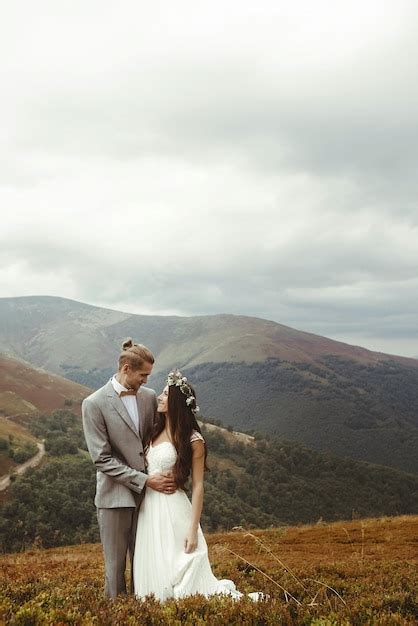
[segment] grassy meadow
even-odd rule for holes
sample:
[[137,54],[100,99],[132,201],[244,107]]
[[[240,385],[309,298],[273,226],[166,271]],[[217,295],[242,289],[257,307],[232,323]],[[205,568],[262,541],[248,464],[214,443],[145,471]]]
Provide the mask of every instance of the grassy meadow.
[[402,516],[300,526],[283,527],[248,532],[244,529],[207,535],[211,561],[217,578],[231,578],[242,592],[263,591],[270,597],[255,604],[248,597],[236,602],[227,597],[215,597],[208,600],[200,596],[160,604],[151,598],[144,603],[126,595],[110,602],[103,597],[103,564],[100,545],[90,544],[62,548],[38,549],[1,556],[0,622],[17,626],[37,624],[60,624],[121,626],[127,624],[169,625],[237,624],[330,626],[334,625],[417,625],[418,615],[417,580],[418,548],[418,516]]

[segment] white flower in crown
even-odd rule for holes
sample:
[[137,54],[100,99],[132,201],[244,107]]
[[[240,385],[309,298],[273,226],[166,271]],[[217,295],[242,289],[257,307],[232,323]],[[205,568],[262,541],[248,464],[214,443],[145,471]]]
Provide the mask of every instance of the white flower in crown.
[[186,403],[188,406],[192,404],[195,399],[194,395],[190,396],[186,399]]
[[183,383],[187,383],[187,377],[182,377],[182,381]]
[[178,372],[173,372],[173,371],[169,373],[167,380],[167,384],[170,386],[174,385],[179,386],[182,384],[182,375]]
[[192,409],[192,411],[195,415],[200,412],[200,407],[198,406],[197,405],[195,409]]

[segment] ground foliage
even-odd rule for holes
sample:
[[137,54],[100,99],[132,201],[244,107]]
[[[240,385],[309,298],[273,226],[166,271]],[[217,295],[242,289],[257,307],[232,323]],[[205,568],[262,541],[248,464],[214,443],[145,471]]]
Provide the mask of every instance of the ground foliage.
[[238,602],[224,597],[205,598],[197,596],[161,604],[151,598],[141,603],[130,595],[110,601],[102,597],[103,563],[100,544],[44,550],[35,550],[0,557],[1,576],[0,591],[0,620],[12,626],[55,624],[121,626],[126,624],[167,625],[283,625],[322,626],[347,625],[413,626],[418,620],[418,600],[415,586],[417,558],[418,517],[405,516],[299,527],[283,527],[249,532],[243,529],[228,533],[207,535],[213,571],[220,578],[232,578],[239,589],[245,592],[260,590],[270,595],[266,600],[255,604],[245,597]]
[[67,454],[77,454],[79,449],[87,450],[81,422],[81,418],[69,409],[61,409],[40,416],[35,420],[31,419],[26,422],[27,426],[35,436],[44,440],[46,451],[52,456],[61,456]]
[[11,434],[9,434],[6,439],[5,437],[0,438],[0,454],[6,455],[6,456],[17,464],[21,464],[23,463],[32,457],[37,453],[38,449],[35,443],[29,440],[21,439]]

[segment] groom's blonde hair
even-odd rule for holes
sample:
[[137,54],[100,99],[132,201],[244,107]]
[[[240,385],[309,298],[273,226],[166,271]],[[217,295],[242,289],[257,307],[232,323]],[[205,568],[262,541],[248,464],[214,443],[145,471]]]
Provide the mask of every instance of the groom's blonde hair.
[[122,343],[122,350],[118,361],[119,371],[127,363],[133,369],[138,369],[146,362],[153,364],[155,359],[151,351],[145,345],[134,343],[132,339],[128,338]]

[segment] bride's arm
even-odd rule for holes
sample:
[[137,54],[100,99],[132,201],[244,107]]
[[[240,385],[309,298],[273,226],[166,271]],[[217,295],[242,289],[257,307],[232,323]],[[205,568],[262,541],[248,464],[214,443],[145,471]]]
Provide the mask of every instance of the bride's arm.
[[204,474],[204,442],[200,440],[196,440],[191,443],[192,449],[192,518],[189,530],[185,540],[185,552],[189,553],[194,551],[197,546],[197,541],[198,529],[203,506],[204,484],[203,486]]

